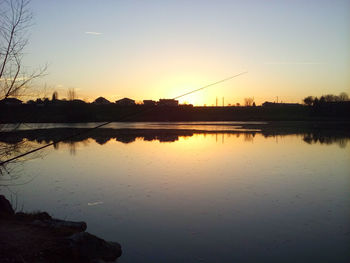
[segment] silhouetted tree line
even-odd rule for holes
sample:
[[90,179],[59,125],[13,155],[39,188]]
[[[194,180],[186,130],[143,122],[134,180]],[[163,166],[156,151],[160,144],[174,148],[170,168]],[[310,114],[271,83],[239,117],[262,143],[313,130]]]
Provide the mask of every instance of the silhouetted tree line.
[[350,103],[348,93],[343,92],[338,95],[329,94],[318,97],[309,96],[303,99],[304,105],[307,105],[310,110],[310,114],[315,117],[322,118],[320,117],[327,118],[345,118],[349,119],[348,112],[350,112]]
[[59,99],[57,92],[53,92],[51,100],[47,98],[34,101],[30,101],[24,104],[14,98],[9,98],[4,101],[0,101],[0,123],[41,122],[91,122],[114,121],[282,121],[286,120],[290,121],[311,120],[349,120],[350,102],[347,94],[342,92],[339,96],[331,95],[324,95],[319,98],[310,96],[304,99],[305,106],[301,104],[279,103],[264,103],[263,106],[256,106],[252,98],[246,101],[246,106],[224,107],[194,107],[191,105],[179,105],[175,106],[165,105],[161,106],[152,104],[126,104],[111,103],[101,97],[92,103],[85,103],[83,100],[76,99],[75,90],[69,90],[69,100]]
[[338,95],[339,96],[331,94],[323,95],[320,97],[309,96],[304,98],[303,100],[304,104],[309,106],[313,106],[318,107],[316,106],[322,105],[328,103],[341,103],[349,101],[349,97],[347,93],[343,92]]
[[39,123],[60,122],[91,122],[114,121],[298,121],[302,120],[306,121],[313,120],[350,120],[350,102],[338,103],[326,103],[308,107],[304,105],[294,106],[293,107],[281,105],[277,107],[266,107],[262,106],[250,107],[190,107],[182,105],[176,107],[168,106],[159,107],[155,106],[138,105],[130,106],[122,106],[114,104],[100,104],[73,102],[54,104],[56,103],[28,104],[10,105],[0,104],[0,123],[14,123],[35,122]]

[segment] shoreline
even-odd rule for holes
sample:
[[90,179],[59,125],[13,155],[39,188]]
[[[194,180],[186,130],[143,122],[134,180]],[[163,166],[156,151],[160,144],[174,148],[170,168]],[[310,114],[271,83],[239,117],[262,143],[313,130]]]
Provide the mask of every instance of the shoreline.
[[63,122],[67,123],[82,122],[102,122],[125,121],[211,121],[315,121],[350,120],[348,113],[350,110],[350,102],[346,101],[341,103],[328,103],[313,107],[302,105],[292,106],[288,105],[256,106],[236,106],[214,107],[192,107],[188,105],[170,106],[150,106],[144,105],[122,106],[114,104],[100,105],[85,103],[68,103],[61,104],[49,103],[41,105],[22,104],[18,105],[0,105],[0,118],[2,123],[13,123],[17,122],[28,123],[41,123],[45,122],[56,123]]
[[52,218],[48,213],[44,212],[26,213],[14,211],[9,201],[2,195],[0,195],[0,236],[2,237],[0,241],[0,254],[1,262],[15,263],[16,262],[31,262],[35,263],[54,262],[80,263],[87,262],[107,262],[114,261],[121,256],[122,252],[120,243],[114,242],[108,242],[91,234],[86,231],[88,225],[84,222],[75,222],[57,219]]
[[344,121],[342,122],[273,122],[259,123],[255,122],[245,123],[212,123],[208,122],[204,123],[200,122],[196,123],[149,123],[142,125],[142,123],[138,126],[133,123],[129,125],[125,124],[117,126],[122,123],[112,123],[111,126],[102,127],[95,129],[96,123],[90,126],[88,124],[74,125],[66,124],[62,127],[49,124],[43,126],[35,127],[0,132],[0,143],[10,144],[9,145],[27,141],[42,144],[52,143],[56,145],[59,143],[67,143],[71,144],[86,140],[91,139],[102,145],[112,139],[126,144],[131,143],[138,139],[146,141],[173,142],[177,141],[181,137],[190,137],[200,134],[216,134],[251,135],[260,134],[265,137],[277,136],[298,135],[303,136],[305,141],[310,143],[314,142],[329,143],[340,141],[346,141],[350,139],[350,121]]

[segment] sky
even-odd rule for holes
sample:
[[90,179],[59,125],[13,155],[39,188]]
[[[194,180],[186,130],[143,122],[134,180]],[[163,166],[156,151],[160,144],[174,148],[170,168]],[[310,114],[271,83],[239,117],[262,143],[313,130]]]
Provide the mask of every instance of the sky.
[[214,1],[198,0],[150,0],[146,1],[122,0],[62,0],[58,1],[32,0],[31,7],[34,14],[33,25],[30,29],[29,43],[26,49],[25,65],[30,69],[48,63],[47,75],[34,83],[37,87],[42,87],[46,96],[51,97],[51,93],[56,90],[61,98],[66,97],[67,89],[74,88],[79,98],[89,101],[101,96],[113,101],[126,97],[138,100],[148,99],[171,98],[239,73],[247,71],[248,73],[180,99],[180,103],[191,103],[195,105],[214,105],[217,97],[221,105],[223,96],[226,104],[243,103],[245,97],[254,97],[257,104],[270,101],[299,102],[308,95],[338,94],[344,91],[350,94],[350,1],[300,0],[254,0],[238,1],[218,0]]

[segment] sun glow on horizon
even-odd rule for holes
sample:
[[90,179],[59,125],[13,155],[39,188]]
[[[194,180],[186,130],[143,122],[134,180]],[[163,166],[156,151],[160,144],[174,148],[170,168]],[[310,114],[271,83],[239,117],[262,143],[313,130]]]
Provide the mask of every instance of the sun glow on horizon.
[[[84,1],[56,1],[50,4],[43,0],[32,1],[33,10],[36,15],[36,22],[31,35],[24,61],[26,65],[32,66],[49,63],[49,73],[38,81],[38,87],[48,87],[46,96],[50,97],[53,91],[57,90],[60,98],[65,97],[67,88],[77,89],[77,97],[91,102],[101,96],[113,102],[125,97],[140,101],[147,99],[158,100],[162,98],[170,99],[246,70],[248,74],[183,97],[179,99],[180,103],[187,103],[195,105],[216,105],[216,97],[220,106],[224,97],[224,105],[242,103],[246,97],[254,97],[256,104],[277,100],[287,102],[301,102],[307,95],[320,96],[326,94],[350,93],[350,77],[349,73],[350,43],[349,15],[350,3],[345,1],[335,4],[330,1],[310,1],[300,4],[291,1],[282,4],[255,0],[253,5],[244,1],[224,1],[220,4],[214,1],[205,1],[199,6],[194,2],[180,3],[176,1],[142,1],[136,4],[131,2],[111,1],[103,5]],[[64,21],[60,14],[67,10],[67,4],[70,11],[66,12]]]

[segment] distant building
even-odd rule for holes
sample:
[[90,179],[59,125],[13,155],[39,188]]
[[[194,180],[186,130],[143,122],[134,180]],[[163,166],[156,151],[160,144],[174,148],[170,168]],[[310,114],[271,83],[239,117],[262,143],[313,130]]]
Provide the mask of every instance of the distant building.
[[[183,107],[184,108],[193,108],[193,104],[180,104],[179,106]],[[204,104],[204,107],[206,107],[206,104]]]
[[292,107],[301,106],[301,104],[295,103],[281,103],[269,102],[267,101],[262,104],[263,107]]
[[11,105],[18,105],[22,104],[22,101],[18,99],[14,98],[6,98],[1,100],[0,99],[0,104]]
[[73,99],[75,100],[68,101],[73,103],[76,104],[85,104],[86,102],[82,100],[78,99]]
[[156,101],[150,100],[143,100],[143,104],[149,106],[155,106],[156,105]]
[[135,105],[135,100],[133,100],[128,98],[125,98],[118,100],[115,102],[117,105],[124,106],[130,106]]
[[35,102],[35,105],[38,107],[44,107],[44,102],[41,98],[37,98]]
[[159,99],[158,105],[161,106],[176,106],[174,107],[178,106],[178,100],[170,99]]
[[103,97],[99,97],[92,103],[102,105],[110,104],[111,102]]

